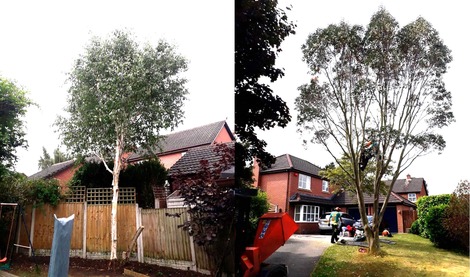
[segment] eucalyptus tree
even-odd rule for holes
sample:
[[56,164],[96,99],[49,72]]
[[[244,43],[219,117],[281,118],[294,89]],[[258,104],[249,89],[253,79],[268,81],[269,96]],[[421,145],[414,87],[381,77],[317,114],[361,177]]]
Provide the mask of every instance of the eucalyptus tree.
[[[183,112],[182,107],[188,91],[185,87],[186,79],[180,75],[187,69],[187,60],[175,52],[175,47],[162,40],[155,47],[147,43],[142,47],[137,44],[129,32],[116,30],[107,38],[94,37],[86,48],[85,53],[77,59],[69,75],[70,86],[66,109],[67,115],[58,118],[57,122],[62,140],[72,153],[84,156],[94,155],[102,161],[108,171],[113,174],[112,185],[113,189],[111,227],[111,260],[116,260],[117,234],[117,209],[119,176],[122,168],[125,154],[135,150],[139,147],[151,147],[156,145],[161,138],[159,134],[162,129],[172,129],[181,123]],[[112,169],[108,167],[106,161],[114,160]]]
[[[361,217],[365,222],[366,214],[364,199],[364,170],[371,165],[375,167],[373,178],[373,209],[376,215],[372,227],[363,222],[371,253],[379,253],[378,228],[383,217],[395,181],[416,159],[432,151],[442,151],[445,147],[445,140],[437,131],[451,123],[455,119],[451,110],[451,93],[447,91],[443,79],[452,58],[449,50],[430,23],[421,17],[401,28],[393,16],[381,7],[371,18],[370,23],[365,27],[342,22],[318,29],[308,36],[306,43],[302,45],[303,59],[309,67],[313,77],[310,82],[299,87],[300,94],[296,100],[296,108],[299,113],[297,120],[298,128],[304,135],[308,135],[311,142],[322,144],[343,170],[353,185],[357,196]],[[381,182],[385,177],[391,179],[391,184],[386,190],[385,199],[381,204],[379,201]],[[352,167],[346,169],[341,161],[341,157],[347,157]]]

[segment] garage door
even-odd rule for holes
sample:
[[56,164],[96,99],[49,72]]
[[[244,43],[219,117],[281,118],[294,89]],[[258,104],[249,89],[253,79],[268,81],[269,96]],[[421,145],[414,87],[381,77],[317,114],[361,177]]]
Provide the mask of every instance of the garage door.
[[[398,230],[396,208],[395,206],[388,206],[386,210],[382,222],[380,230],[381,232],[384,228],[388,227],[391,232],[394,233],[398,232]],[[357,220],[360,218],[359,208],[355,207],[348,209],[348,213],[352,216]]]
[[387,228],[388,227],[391,232],[394,233],[398,232],[397,217],[396,208],[395,206],[389,207],[391,206],[387,207],[384,215],[382,224],[383,228]]

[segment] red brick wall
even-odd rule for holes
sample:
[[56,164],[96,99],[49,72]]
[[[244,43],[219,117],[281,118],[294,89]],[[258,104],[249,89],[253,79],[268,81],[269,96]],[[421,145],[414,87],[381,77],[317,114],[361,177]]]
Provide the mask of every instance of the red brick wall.
[[61,187],[63,189],[67,186],[68,182],[72,179],[74,174],[78,169],[79,167],[72,166],[60,172],[54,176],[53,177],[53,178],[58,180]]
[[260,176],[260,188],[267,193],[269,202],[278,206],[284,212],[288,211],[286,206],[287,196],[287,188],[288,172],[281,172],[283,173],[265,174]]
[[294,233],[299,234],[316,234],[320,233],[319,226],[318,228],[318,223],[314,222],[315,223],[297,223],[298,227],[298,230]]
[[232,139],[226,128],[223,128],[214,141],[215,143],[219,143],[228,142],[232,141]]
[[160,161],[164,166],[167,170],[168,169],[176,163],[182,156],[182,154],[180,153],[176,153],[172,154],[160,156],[159,157]]

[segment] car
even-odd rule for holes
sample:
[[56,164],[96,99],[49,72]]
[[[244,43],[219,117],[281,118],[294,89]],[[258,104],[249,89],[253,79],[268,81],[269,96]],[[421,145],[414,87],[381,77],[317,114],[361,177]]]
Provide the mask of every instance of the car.
[[[354,227],[357,229],[362,229],[363,227],[361,219],[360,219],[356,221],[353,226]],[[367,215],[367,219],[369,226],[372,226],[373,222],[373,216],[371,215]]]
[[[327,212],[323,214],[318,222],[318,225],[321,233],[331,232],[332,228],[331,223],[328,227],[329,219],[331,212]],[[342,221],[342,226],[346,226],[349,225],[354,226],[352,225],[356,223],[356,220],[350,215],[348,213],[340,212],[341,217]]]

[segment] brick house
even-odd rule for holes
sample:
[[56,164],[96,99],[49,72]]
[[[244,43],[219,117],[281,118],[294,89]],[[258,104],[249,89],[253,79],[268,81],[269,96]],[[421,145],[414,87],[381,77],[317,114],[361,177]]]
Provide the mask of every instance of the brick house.
[[[222,154],[216,153],[217,144],[212,144],[194,148],[188,150],[186,154],[175,163],[170,169],[168,173],[171,194],[167,198],[167,207],[183,207],[183,199],[180,197],[179,188],[171,181],[176,175],[181,174],[190,179],[201,168],[200,161],[203,160],[207,160],[210,166],[215,163],[220,162]],[[227,170],[222,171],[216,182],[219,185],[228,187],[232,187],[235,183],[235,165],[233,164]],[[222,143],[227,147],[228,151],[235,152],[235,141]]]
[[[155,149],[153,151],[158,157],[165,168],[170,169],[179,159],[185,155],[187,151],[193,148],[210,145],[217,143],[221,143],[234,141],[235,139],[233,134],[225,121],[220,121],[177,132],[171,133],[165,136],[161,143],[160,147]],[[128,163],[135,163],[149,158],[145,151],[141,150],[131,154],[130,155],[127,160]]]
[[[286,153],[276,158],[276,162],[269,169],[261,169],[256,173],[258,187],[267,193],[270,203],[281,210],[289,213],[299,226],[297,233],[313,234],[319,232],[317,221],[324,212],[330,211],[337,206],[344,212],[348,213],[356,219],[360,219],[356,195],[343,191],[333,194],[327,180],[323,179],[319,175],[320,168],[309,162]],[[386,211],[384,215],[382,228],[388,227],[393,232],[406,232],[416,218],[416,206],[415,201],[420,197],[428,195],[426,184],[423,178],[412,178],[409,174],[406,179],[398,179],[390,196]],[[373,215],[372,206],[373,200],[372,196],[364,195],[368,215]],[[382,204],[384,197],[378,198]],[[385,183],[390,185],[390,180]]]
[[312,163],[288,154],[285,154],[280,156],[276,157],[276,161],[269,169],[260,169],[258,180],[258,187],[267,193],[270,204],[276,206],[278,211],[288,212],[298,225],[298,229],[297,233],[315,233],[318,229],[317,223],[325,205],[329,206],[334,195],[330,191],[328,180],[323,180],[319,175],[320,168]]
[[[234,136],[225,120],[212,123],[189,129],[165,135],[160,146],[153,151],[157,156],[166,169],[169,169],[191,149],[200,147],[209,146],[218,143],[222,143],[231,142],[235,140]],[[56,164],[46,169],[29,176],[30,179],[39,178],[57,178],[63,187],[71,180],[74,174],[79,167],[74,165],[74,160],[70,160],[65,162]],[[128,153],[126,163],[136,163],[148,159],[148,156],[145,151],[140,150],[135,153]],[[164,188],[157,188],[155,192],[156,198],[156,207],[165,207],[167,192]]]
[[74,160],[67,161],[55,164],[28,177],[30,179],[51,179],[53,178],[58,180],[61,187],[65,187],[72,178],[78,167],[74,166]]
[[[395,182],[394,186],[393,191],[400,196],[414,203],[422,196],[428,196],[428,193],[426,181],[422,178],[413,178],[408,173],[406,179],[399,179]],[[390,181],[386,181],[386,184],[390,185]]]

